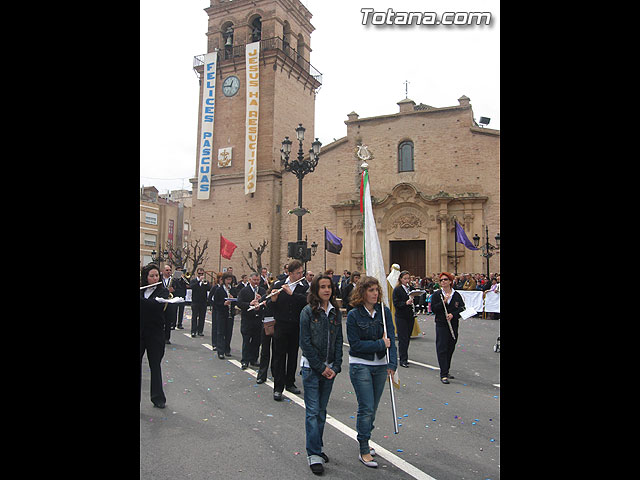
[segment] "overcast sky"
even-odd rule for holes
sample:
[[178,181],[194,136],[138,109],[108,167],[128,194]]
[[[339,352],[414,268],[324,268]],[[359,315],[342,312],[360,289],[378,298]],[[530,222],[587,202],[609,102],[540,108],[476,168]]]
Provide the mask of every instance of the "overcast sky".
[[[322,73],[322,85],[316,97],[315,135],[325,145],[346,135],[346,115],[354,110],[362,117],[398,113],[397,102],[405,98],[405,79],[408,83],[408,97],[416,102],[438,107],[457,105],[459,96],[465,95],[470,98],[476,120],[483,116],[491,118],[489,128],[500,129],[500,9],[498,0],[301,0],[313,15],[311,22],[316,29],[311,36],[311,64]],[[199,89],[197,77],[192,67],[193,57],[207,52],[207,15],[204,11],[210,4],[210,0],[140,0],[140,53],[140,185],[154,185],[162,193],[170,189],[191,188],[188,179],[195,176]],[[362,8],[371,8],[376,12],[433,12],[440,17],[446,12],[491,12],[490,25],[461,26],[457,25],[362,25],[363,17]],[[459,22],[465,16],[461,14],[455,17]]]

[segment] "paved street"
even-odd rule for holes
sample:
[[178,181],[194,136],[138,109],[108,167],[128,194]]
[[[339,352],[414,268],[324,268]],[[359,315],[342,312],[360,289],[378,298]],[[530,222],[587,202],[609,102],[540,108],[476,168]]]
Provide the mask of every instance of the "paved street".
[[[330,479],[426,479],[447,480],[500,478],[500,353],[494,352],[493,347],[500,332],[500,320],[474,318],[460,322],[460,337],[452,361],[451,372],[455,377],[448,386],[440,382],[435,346],[433,316],[418,315],[419,324],[424,335],[411,340],[409,349],[410,369],[398,367],[402,388],[395,390],[399,433],[395,436],[388,386],[380,403],[370,444],[377,452],[378,469],[367,468],[359,462],[355,428],[357,404],[348,371],[348,346],[344,345],[342,371],[336,378],[328,406],[328,419],[324,434],[324,450],[330,460],[322,477]],[[240,315],[235,318],[231,357],[221,361],[211,349],[211,312],[207,311],[205,337],[190,338],[190,306],[185,311],[184,330],[173,330],[161,365],[167,404],[165,409],[155,409],[149,399],[149,371],[146,355],[143,361],[142,401],[140,405],[140,478],[144,480],[189,479],[193,480],[274,478],[283,480],[313,478],[306,459],[303,396],[285,392],[284,402],[274,402],[272,378],[262,386],[255,383],[256,369],[240,370]],[[304,386],[298,373],[296,383],[301,390]]]

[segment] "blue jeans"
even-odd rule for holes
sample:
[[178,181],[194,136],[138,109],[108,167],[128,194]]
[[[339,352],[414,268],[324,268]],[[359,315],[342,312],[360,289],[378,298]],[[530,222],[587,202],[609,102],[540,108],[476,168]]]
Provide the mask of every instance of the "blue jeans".
[[335,377],[329,380],[307,367],[302,367],[301,370],[302,381],[304,389],[304,398],[306,414],[305,422],[306,438],[306,447],[307,455],[321,455],[323,444],[322,439],[327,414],[326,410]]
[[358,405],[356,424],[357,437],[360,447],[360,454],[367,454],[370,452],[369,441],[371,433],[374,428],[374,421],[379,402],[388,377],[386,364],[376,366],[360,364],[350,364],[349,367],[350,378],[356,394]]

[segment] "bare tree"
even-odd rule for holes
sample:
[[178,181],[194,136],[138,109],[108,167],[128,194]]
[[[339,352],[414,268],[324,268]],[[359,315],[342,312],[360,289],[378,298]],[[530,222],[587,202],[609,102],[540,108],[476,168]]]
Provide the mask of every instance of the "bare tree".
[[166,244],[166,249],[169,253],[169,258],[171,265],[175,268],[180,268],[184,269],[186,266],[187,255],[185,250],[179,247],[174,246],[169,240]]
[[256,266],[254,268],[253,256],[249,258],[251,258],[251,262],[247,259],[243,251],[242,254],[243,258],[246,264],[250,269],[250,270],[259,274],[262,268],[262,261],[261,259],[262,255],[266,249],[268,244],[268,240],[263,240],[257,248],[255,247],[249,242],[251,247],[255,253],[256,262]]
[[191,240],[188,246],[184,248],[185,265],[187,261],[191,261],[192,265],[191,271],[191,275],[194,275],[198,267],[203,264],[208,260],[208,255],[206,251],[208,247],[208,238],[201,245],[201,238],[196,240]]

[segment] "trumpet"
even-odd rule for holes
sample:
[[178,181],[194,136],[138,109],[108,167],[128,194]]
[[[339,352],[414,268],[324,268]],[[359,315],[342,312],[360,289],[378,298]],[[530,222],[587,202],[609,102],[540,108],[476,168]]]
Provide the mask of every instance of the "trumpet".
[[[253,311],[251,310],[257,309],[264,305],[269,298],[281,292],[284,288],[284,286],[274,291],[273,291],[264,297],[264,298],[258,305],[249,307],[246,311]],[[288,284],[290,288],[291,287],[296,285],[304,280],[304,276],[302,278],[294,282]]]

